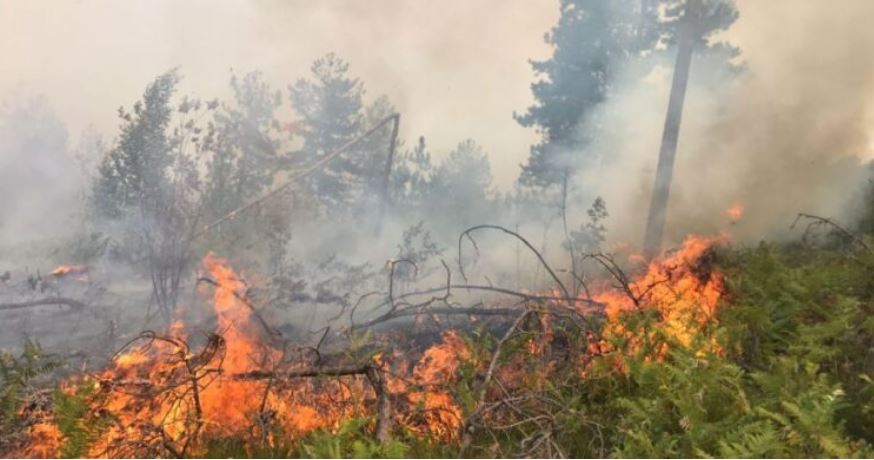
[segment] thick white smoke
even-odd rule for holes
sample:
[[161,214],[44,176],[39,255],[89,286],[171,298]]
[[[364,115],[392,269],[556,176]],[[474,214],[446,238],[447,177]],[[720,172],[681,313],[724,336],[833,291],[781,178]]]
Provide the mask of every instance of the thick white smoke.
[[[740,19],[722,38],[740,47],[744,69],[736,78],[719,72],[718,66],[699,53],[693,60],[682,125],[666,230],[666,243],[676,243],[691,231],[708,234],[727,231],[742,241],[784,237],[797,212],[808,212],[851,222],[857,215],[852,202],[867,182],[868,175],[862,164],[871,157],[872,107],[874,100],[874,30],[865,24],[874,12],[874,3],[863,1],[845,1],[838,7],[820,2],[739,2]],[[601,166],[587,171],[580,180],[580,187],[603,194],[611,213],[611,237],[638,244],[642,238],[667,103],[673,62],[667,61],[648,78],[620,88],[598,113],[607,127],[588,152],[602,158]],[[724,211],[736,204],[744,205],[744,216],[734,225]]]

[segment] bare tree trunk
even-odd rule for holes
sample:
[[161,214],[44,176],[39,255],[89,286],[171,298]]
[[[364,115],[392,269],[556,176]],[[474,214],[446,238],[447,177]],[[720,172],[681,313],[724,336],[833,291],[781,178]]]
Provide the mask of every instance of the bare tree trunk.
[[565,168],[562,184],[561,197],[561,214],[565,239],[567,245],[571,263],[571,280],[573,297],[577,296],[579,287],[577,277],[577,258],[574,243],[570,235],[567,216],[568,185],[570,173],[569,169]]
[[693,37],[687,33],[681,33],[679,38],[677,59],[674,71],[668,109],[664,127],[656,175],[649,212],[644,242],[644,248],[647,255],[651,257],[660,253],[666,217],[666,213],[672,179],[680,126],[694,43]]
[[384,217],[388,203],[389,195],[391,173],[395,154],[400,120],[400,113],[393,114],[393,122],[388,151],[387,159],[384,172],[379,207],[379,213],[377,217],[376,230],[377,237],[381,232]]

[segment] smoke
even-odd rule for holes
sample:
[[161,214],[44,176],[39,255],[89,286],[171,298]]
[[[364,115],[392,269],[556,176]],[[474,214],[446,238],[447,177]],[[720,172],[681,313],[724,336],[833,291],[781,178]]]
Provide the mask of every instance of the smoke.
[[[44,94],[74,137],[92,123],[110,141],[118,125],[115,108],[130,105],[154,76],[178,65],[185,76],[180,91],[202,97],[227,96],[229,68],[240,74],[258,68],[278,90],[305,74],[313,58],[335,50],[367,85],[369,100],[386,93],[402,114],[401,137],[409,142],[423,134],[438,159],[466,137],[476,139],[490,155],[495,186],[505,191],[512,185],[537,134],[516,124],[510,114],[531,104],[529,59],[542,59],[551,52],[541,37],[557,21],[558,2],[497,1],[408,4],[385,0],[358,5],[347,2],[151,2],[147,5],[93,0],[58,4],[49,10],[28,2],[0,2],[0,41],[6,60],[17,64],[0,77],[0,94]],[[682,127],[667,233],[672,241],[690,231],[709,232],[727,229],[724,209],[738,202],[745,204],[745,217],[729,230],[744,237],[768,237],[782,233],[796,211],[804,211],[849,218],[848,210],[840,208],[858,171],[853,158],[870,154],[868,139],[872,32],[864,23],[874,6],[865,0],[846,0],[837,8],[823,2],[783,0],[766,1],[740,0],[740,18],[722,38],[740,47],[746,71],[736,79],[716,74],[699,54],[694,60]],[[648,80],[623,85],[599,111],[603,126],[590,150],[602,160],[577,186],[588,193],[570,207],[580,221],[594,194],[603,194],[611,212],[611,236],[634,243],[641,239],[668,97],[672,62],[667,60]],[[27,198],[43,202],[50,194]]]
[[[351,63],[351,72],[366,84],[368,102],[385,93],[402,114],[400,138],[409,146],[422,134],[438,161],[463,139],[474,138],[490,156],[495,187],[508,192],[538,134],[519,126],[510,115],[530,105],[533,74],[527,61],[545,59],[551,51],[542,39],[559,15],[557,1],[497,0],[414,3],[380,0],[360,4],[349,2],[107,2],[96,0],[62,3],[47,9],[33,2],[0,2],[0,48],[11,70],[0,74],[0,99],[16,93],[46,95],[40,103],[14,103],[0,115],[0,262],[12,267],[9,248],[40,233],[59,235],[71,232],[65,220],[82,202],[81,192],[88,182],[70,148],[79,144],[83,163],[93,165],[118,132],[117,106],[130,106],[153,77],[179,65],[184,78],[179,93],[227,99],[230,68],[238,75],[260,69],[273,87],[280,90],[307,73],[314,59],[332,50]],[[845,0],[837,7],[822,2],[794,0],[739,0],[740,20],[719,38],[740,47],[742,71],[731,73],[713,57],[698,53],[693,60],[668,216],[667,241],[674,245],[690,232],[712,234],[727,231],[740,241],[782,238],[798,211],[834,217],[848,223],[857,215],[852,202],[868,179],[864,163],[872,155],[870,103],[874,102],[874,30],[868,24],[874,4],[866,0]],[[578,227],[596,194],[605,197],[610,217],[607,223],[610,240],[638,244],[642,239],[670,87],[673,60],[670,55],[643,80],[631,77],[641,71],[630,67],[618,78],[608,101],[591,114],[600,126],[583,156],[597,160],[578,178],[568,206],[571,230]],[[375,227],[337,218],[327,224],[302,213],[292,230],[292,251],[306,264],[334,251],[350,261],[368,260],[375,271],[387,257],[397,256],[400,237],[413,221],[393,218],[381,223],[383,238],[374,242]],[[534,258],[518,241],[501,234],[494,238],[478,232],[476,250],[466,239],[464,258],[482,257],[470,276],[477,282],[525,288],[551,284]],[[567,266],[562,223],[549,203],[533,200],[531,205],[494,205],[493,213],[471,212],[477,223],[497,223],[520,232],[557,267]],[[458,216],[428,208],[423,220],[446,250],[441,257],[454,258],[458,232],[465,228]],[[744,216],[735,224],[724,212],[736,203],[744,205]],[[445,274],[437,264],[430,276],[438,286]],[[285,95],[281,123],[292,118]],[[77,135],[92,123],[96,128],[76,142]]]
[[[866,24],[874,11],[871,1],[845,1],[837,7],[820,2],[776,1],[739,1],[740,20],[720,38],[740,46],[743,69],[737,77],[721,71],[713,59],[699,53],[693,60],[671,194],[666,233],[667,243],[677,243],[689,232],[711,234],[726,231],[742,241],[785,237],[796,213],[805,212],[837,218],[849,224],[858,215],[853,203],[870,176],[862,165],[871,155],[871,107],[874,97],[874,31]],[[603,159],[603,165],[583,177],[582,186],[601,191],[612,213],[611,237],[637,244],[642,239],[669,91],[673,62],[667,61],[643,81],[624,86],[599,112],[608,128],[591,149]],[[744,206],[744,216],[734,225],[724,211],[736,203]]]
[[68,134],[65,126],[44,98],[34,97],[28,98],[21,97],[6,100],[0,107],[0,242],[0,248],[8,250],[19,235],[28,234],[31,238],[53,233],[52,229],[59,227],[67,216],[61,209],[68,209],[80,198],[77,194],[80,177],[73,157],[68,148]]
[[229,96],[228,82],[231,68],[238,76],[259,69],[274,87],[284,91],[283,100],[287,108],[286,85],[307,74],[312,61],[332,51],[350,63],[352,74],[361,78],[367,88],[369,101],[385,93],[402,114],[401,137],[411,143],[422,134],[437,155],[450,152],[462,139],[475,138],[491,155],[497,185],[508,189],[514,182],[529,145],[538,139],[535,132],[519,128],[511,115],[532,103],[529,85],[533,76],[527,59],[541,59],[551,52],[541,37],[558,20],[558,1],[501,0],[418,2],[375,0],[365,2],[292,0],[226,1],[221,2],[156,0],[147,3],[92,0],[60,2],[49,8],[37,3],[0,0],[0,51],[9,71],[0,73],[0,99],[13,91],[45,95],[74,136],[93,123],[110,141],[118,126],[116,108],[131,105],[154,77],[178,66],[184,78],[179,92],[205,98]]

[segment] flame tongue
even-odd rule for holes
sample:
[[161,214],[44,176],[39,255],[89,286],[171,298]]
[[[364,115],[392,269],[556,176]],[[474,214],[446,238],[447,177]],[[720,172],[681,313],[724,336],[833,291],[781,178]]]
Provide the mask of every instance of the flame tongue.
[[[218,332],[226,344],[225,353],[220,363],[223,374],[237,374],[264,368],[280,357],[280,352],[263,345],[255,338],[251,307],[244,301],[243,294],[248,286],[220,259],[209,253],[204,260],[204,266],[216,282],[213,298],[213,305],[217,318]],[[227,435],[243,429],[249,425],[248,416],[259,409],[263,384],[221,378],[216,382],[206,387],[201,394],[203,417],[208,422],[205,428],[208,433],[223,434]]]
[[259,364],[254,357],[259,355],[264,361],[274,357],[278,352],[265,347],[256,338],[255,327],[253,323],[251,306],[245,301],[243,296],[247,288],[245,284],[223,260],[216,257],[210,253],[205,258],[203,264],[214,280],[216,284],[213,297],[213,307],[217,316],[218,332],[224,339],[228,346],[222,367],[226,373],[241,373],[263,368],[263,362]]
[[[701,327],[715,320],[714,315],[724,288],[722,274],[711,269],[707,257],[714,245],[724,243],[727,237],[709,238],[690,236],[684,242],[679,250],[649,264],[646,273],[630,282],[628,288],[638,301],[634,301],[627,293],[613,290],[594,295],[596,300],[606,305],[605,310],[608,321],[603,332],[604,337],[625,336],[632,340],[633,348],[638,348],[646,332],[626,330],[620,317],[625,313],[640,308],[656,309],[660,330],[672,339],[684,346],[691,346],[694,338]],[[656,353],[661,357],[667,349],[659,349]]]
[[88,271],[87,267],[83,265],[60,265],[53,270],[50,275],[57,277],[61,277],[72,274],[77,274],[79,275],[86,274]]
[[426,351],[413,369],[413,382],[426,388],[424,391],[409,393],[409,400],[415,404],[421,403],[424,408],[425,423],[427,431],[435,434],[445,439],[453,437],[462,423],[462,413],[450,392],[438,387],[453,382],[457,371],[463,360],[470,360],[470,351],[458,332],[451,329],[443,334],[442,342],[431,347]]

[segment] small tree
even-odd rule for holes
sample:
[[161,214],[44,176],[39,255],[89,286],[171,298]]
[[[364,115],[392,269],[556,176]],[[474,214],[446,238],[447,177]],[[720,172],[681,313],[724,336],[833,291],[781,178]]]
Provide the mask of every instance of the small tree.
[[[362,113],[364,89],[361,80],[348,76],[349,64],[330,52],[325,56],[315,61],[311,67],[312,78],[297,80],[289,89],[292,108],[301,118],[298,124],[303,140],[303,149],[292,158],[292,163],[298,167],[310,164],[331,153],[358,135],[362,128],[364,117]],[[355,173],[360,165],[353,152],[347,152],[307,178],[306,185],[311,193],[327,205],[334,208],[349,202],[352,198]]]
[[171,153],[172,145],[167,133],[173,112],[170,101],[179,80],[179,74],[173,70],[158,77],[147,87],[142,100],[134,104],[132,113],[119,108],[119,116],[122,120],[120,140],[98,167],[98,175],[93,192],[94,204],[101,215],[112,218],[119,218],[129,209],[143,205],[155,205],[162,190],[166,190],[169,180],[169,169],[172,162]]
[[[279,124],[274,115],[281,104],[281,92],[273,90],[264,80],[260,72],[251,72],[240,78],[233,76],[230,83],[233,94],[232,102],[218,105],[204,137],[202,148],[209,156],[206,167],[204,194],[204,212],[209,221],[213,221],[263,194],[273,185],[275,174],[282,168],[285,157],[281,152]],[[217,243],[228,249],[239,246],[239,240],[247,235],[257,238],[262,238],[248,220],[230,220],[212,231],[211,235],[218,239]],[[278,220],[271,223],[271,228],[282,223]]]
[[403,213],[410,213],[419,210],[429,195],[428,190],[429,182],[434,171],[434,167],[431,160],[431,155],[427,148],[425,138],[421,136],[413,149],[401,152],[395,162],[391,177],[391,193],[395,207]]
[[437,168],[431,178],[428,188],[429,194],[425,206],[431,215],[441,216],[440,221],[449,221],[453,225],[452,232],[483,221],[491,209],[490,203],[492,179],[489,160],[482,148],[470,138],[461,142]]
[[204,142],[204,149],[212,153],[208,164],[205,189],[207,206],[213,219],[218,217],[262,193],[272,185],[275,172],[279,169],[282,156],[278,151],[278,123],[275,118],[275,112],[281,103],[281,93],[273,91],[263,78],[260,72],[250,72],[241,79],[233,76],[230,83],[234,95],[232,104],[222,104],[215,112]]
[[[184,98],[176,108],[170,103],[180,77],[175,70],[160,76],[148,86],[141,101],[135,104],[132,112],[118,111],[123,121],[119,140],[99,166],[93,189],[93,203],[98,215],[115,224],[122,242],[116,249],[116,254],[133,263],[146,262],[153,288],[152,299],[165,321],[169,321],[175,309],[181,280],[192,259],[191,243],[200,215],[199,199],[201,186],[196,163],[189,150],[199,146],[201,131],[196,122],[203,107],[201,101]],[[175,119],[179,125],[170,126]]]

